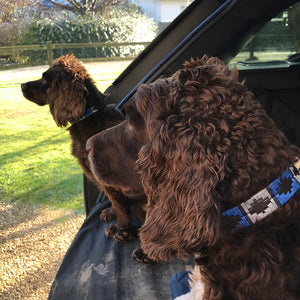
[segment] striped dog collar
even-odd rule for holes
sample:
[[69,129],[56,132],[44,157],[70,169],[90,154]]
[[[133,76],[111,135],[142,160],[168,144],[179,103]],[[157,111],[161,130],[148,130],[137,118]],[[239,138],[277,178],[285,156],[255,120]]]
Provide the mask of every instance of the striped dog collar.
[[280,177],[276,179],[268,186],[253,196],[248,200],[232,208],[227,210],[222,213],[223,216],[229,216],[240,217],[240,221],[237,227],[244,227],[249,226],[260,220],[264,218],[273,212],[279,207],[285,204],[300,188],[300,159],[295,164],[288,168]]

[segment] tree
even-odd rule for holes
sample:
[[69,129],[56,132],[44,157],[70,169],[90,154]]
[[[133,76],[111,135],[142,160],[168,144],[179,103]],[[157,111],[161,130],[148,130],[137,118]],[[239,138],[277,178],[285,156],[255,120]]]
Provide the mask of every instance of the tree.
[[19,9],[23,9],[34,3],[29,0],[1,0],[0,3],[0,46],[13,45],[17,43],[18,39],[18,29],[19,31],[18,25],[20,16]]
[[48,2],[49,2],[61,9],[62,9],[81,15],[86,15],[90,14],[93,15],[98,14],[103,15],[106,13],[107,9],[116,6],[127,4],[129,2],[126,0],[67,0],[63,1],[59,0],[48,0]]
[[31,4],[32,4],[31,1],[27,0],[1,0],[0,3],[0,24],[3,23],[7,23],[15,21],[17,17],[16,12],[20,7],[26,7]]

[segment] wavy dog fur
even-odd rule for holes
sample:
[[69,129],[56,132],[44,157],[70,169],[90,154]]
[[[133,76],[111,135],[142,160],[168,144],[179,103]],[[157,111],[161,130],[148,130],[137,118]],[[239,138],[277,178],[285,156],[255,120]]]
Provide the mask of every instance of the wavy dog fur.
[[[299,200],[300,196],[299,191],[283,206],[264,219],[247,228],[236,228],[237,220],[232,217],[222,217],[221,212],[245,201],[265,187],[300,157],[300,150],[296,146],[292,146],[243,83],[238,81],[238,71],[234,68],[231,72],[226,65],[218,59],[205,57],[185,63],[184,67],[169,78],[159,80],[149,85],[143,85],[138,89],[134,101],[127,106],[127,118],[123,123],[107,132],[112,139],[124,138],[127,142],[121,145],[121,154],[131,153],[134,144],[143,187],[147,196],[146,219],[140,230],[141,245],[144,253],[154,260],[170,260],[174,258],[185,259],[192,255],[196,256],[196,265],[193,277],[193,287],[200,280],[204,287],[194,293],[194,299],[217,300],[248,300],[299,299],[299,262],[300,256],[299,233]],[[100,133],[99,140],[104,140]]]
[[135,101],[137,110],[145,121],[149,143],[143,146],[139,154],[138,162],[144,188],[148,199],[145,222],[140,231],[141,245],[143,250],[150,258],[158,260],[184,259],[191,255],[202,258],[196,259],[197,266],[195,272],[194,286],[198,280],[204,283],[204,295],[197,295],[199,299],[213,300],[238,299],[297,299],[299,295],[299,261],[300,257],[299,232],[300,217],[299,192],[295,194],[291,200],[272,214],[248,228],[236,228],[236,220],[232,217],[222,217],[220,212],[243,202],[265,187],[300,157],[300,150],[295,146],[291,146],[281,131],[277,128],[261,106],[243,84],[238,81],[238,73],[236,69],[231,70],[217,58],[205,58],[189,62],[172,77],[140,88]]

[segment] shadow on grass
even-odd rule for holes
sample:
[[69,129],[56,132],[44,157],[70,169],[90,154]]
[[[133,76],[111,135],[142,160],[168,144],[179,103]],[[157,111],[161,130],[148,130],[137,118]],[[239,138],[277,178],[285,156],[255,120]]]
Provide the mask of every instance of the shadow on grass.
[[[36,206],[44,207],[68,209],[73,210],[77,210],[81,211],[80,207],[77,207],[81,204],[74,205],[74,198],[78,198],[78,195],[82,193],[83,188],[83,184],[82,179],[83,175],[81,173],[77,174],[67,174],[64,179],[56,178],[55,170],[49,175],[53,176],[52,178],[49,176],[40,178],[39,176],[36,181],[26,190],[19,191],[14,193],[14,198],[21,199],[21,201],[26,201],[26,203],[32,204]],[[83,204],[83,199],[81,195],[80,200]],[[31,176],[27,179],[30,181]]]
[[[63,144],[67,142],[65,141],[70,141],[70,150],[71,148],[71,141],[67,136],[63,135],[58,132],[58,133],[53,134],[53,133],[48,137],[43,140],[36,143],[31,146],[25,148],[17,151],[14,147],[9,147],[9,151],[8,151],[0,156],[1,164],[2,165],[6,164],[9,160],[15,160],[19,158],[17,157],[21,157],[36,151],[32,151],[38,148],[42,148],[50,145]],[[13,139],[16,140],[23,140],[23,141],[32,139],[33,144],[36,141],[35,136],[39,136],[39,131],[31,131],[26,133],[22,132],[15,134],[13,134]],[[12,137],[10,137],[10,140],[12,140]],[[70,155],[71,157],[71,152]]]
[[[75,175],[69,175],[65,180],[54,183],[51,183],[46,186],[43,185],[43,182],[38,186],[33,189],[22,192],[16,192],[12,195],[10,200],[0,200],[0,231],[4,231],[9,229],[12,227],[17,227],[23,223],[27,223],[36,218],[39,213],[38,208],[61,209],[66,211],[70,215],[71,211],[74,214],[85,214],[84,207],[84,202],[82,194],[83,185],[82,180],[82,174],[77,174]],[[17,233],[13,233],[11,237],[7,237],[2,239],[0,235],[0,244],[14,238],[20,237],[23,234],[19,232]],[[45,228],[64,221],[65,220],[65,216],[53,222],[47,223],[42,226]],[[22,214],[17,213],[22,209]],[[2,194],[2,198],[8,198],[4,196]],[[29,230],[31,232],[37,229]],[[37,201],[40,197],[41,201]],[[43,179],[46,183],[46,178]]]
[[58,129],[54,127],[50,127],[48,132],[43,127],[40,132],[35,125],[34,129],[30,128],[27,130],[21,127],[21,131],[11,132],[5,138],[5,133],[0,139],[2,143],[7,139],[7,146],[1,148],[4,153],[0,156],[0,160],[2,169],[0,183],[0,200],[12,203],[28,203],[34,206],[39,206],[75,210],[81,213],[83,209],[83,198],[81,193],[83,189],[81,168],[71,155],[71,139],[68,132],[63,129]]

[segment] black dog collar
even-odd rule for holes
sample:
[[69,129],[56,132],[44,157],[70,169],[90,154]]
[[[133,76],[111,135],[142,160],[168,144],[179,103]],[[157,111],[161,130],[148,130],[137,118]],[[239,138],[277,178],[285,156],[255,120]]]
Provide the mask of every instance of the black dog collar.
[[92,107],[91,108],[87,108],[84,113],[82,117],[76,121],[70,124],[73,125],[89,117],[95,113],[99,111],[98,110]]

